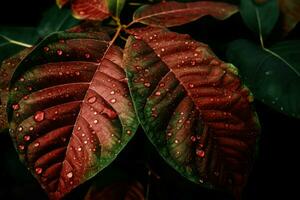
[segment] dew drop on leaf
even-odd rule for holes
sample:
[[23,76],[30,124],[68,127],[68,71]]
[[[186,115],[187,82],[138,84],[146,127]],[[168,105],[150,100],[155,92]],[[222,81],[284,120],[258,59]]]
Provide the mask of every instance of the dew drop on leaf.
[[34,147],[39,147],[41,145],[39,144],[41,143],[37,142],[35,144],[34,142]]
[[74,177],[73,176],[73,174],[74,173],[71,172],[67,173],[67,177],[70,178]]
[[197,149],[196,151],[196,155],[201,158],[203,158],[205,156],[205,152],[202,150]]
[[98,122],[98,120],[96,119],[92,122],[95,124],[99,123]]
[[112,103],[116,103],[116,98],[115,100],[114,98],[109,101]]
[[92,104],[96,102],[97,99],[94,95],[92,98],[91,96],[88,100],[89,103]]
[[13,104],[12,106],[13,110],[19,110],[20,109],[20,105],[18,104]]
[[144,84],[145,87],[150,87],[152,85],[148,82],[147,82],[145,83]]
[[57,49],[57,53],[60,57],[63,53],[63,51],[59,49],[58,51]]
[[25,135],[24,138],[25,141],[29,141],[30,140],[30,136],[29,135]]
[[194,88],[194,84],[190,83],[188,84],[189,88]]
[[45,114],[43,111],[37,111],[34,116],[34,120],[37,122],[40,122],[44,120]]
[[19,150],[23,151],[25,148],[25,146],[23,145],[19,145],[18,148]]
[[48,52],[49,51],[49,47],[45,47],[43,48],[45,52]]
[[23,131],[23,127],[21,126],[19,126],[18,129],[19,132],[22,132]]
[[39,167],[35,168],[36,175],[37,174],[41,174],[43,171],[43,169]]
[[85,58],[88,58],[86,59],[90,58],[90,54],[86,53],[85,56]]
[[157,91],[155,94],[155,96],[160,96],[161,94],[161,92]]

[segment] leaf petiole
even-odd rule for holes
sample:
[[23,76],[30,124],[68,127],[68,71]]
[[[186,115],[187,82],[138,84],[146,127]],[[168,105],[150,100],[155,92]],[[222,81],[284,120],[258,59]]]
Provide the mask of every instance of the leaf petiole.
[[14,44],[28,48],[32,47],[32,45],[30,44],[25,43],[18,41],[12,39],[1,34],[0,33],[0,37],[1,37],[6,40],[10,43]]

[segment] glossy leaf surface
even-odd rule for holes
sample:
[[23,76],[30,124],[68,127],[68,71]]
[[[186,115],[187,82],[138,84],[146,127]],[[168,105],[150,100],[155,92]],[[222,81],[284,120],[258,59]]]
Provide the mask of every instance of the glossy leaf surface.
[[167,27],[182,25],[196,20],[206,15],[210,15],[218,19],[222,20],[227,18],[238,11],[238,9],[236,6],[225,3],[217,2],[203,1],[198,2],[185,3],[175,2],[164,2],[152,5],[146,5],[141,7],[135,11],[133,19],[134,21],[154,26]]
[[[253,92],[255,97],[278,111],[295,117],[300,118],[300,103],[299,105],[300,97],[299,89],[300,81],[300,41],[298,40],[281,42],[270,47],[271,52],[266,51],[259,46],[247,40],[236,40],[230,44],[227,53],[228,59],[239,67],[243,79]],[[271,53],[272,52],[278,55],[276,56]]]
[[122,58],[122,50],[115,46],[108,46],[109,39],[106,33],[57,33],[47,38],[34,49],[18,66],[11,81],[8,107],[9,111],[10,133],[21,159],[31,171],[48,194],[51,199],[59,199],[76,187],[92,177],[112,162],[134,134],[137,127],[137,123],[128,90],[124,70],[120,67]]
[[108,4],[109,3],[105,0],[73,0],[72,3],[73,16],[76,18],[80,19],[99,20],[103,20],[109,17],[110,15]]
[[139,119],[147,135],[165,160],[180,173],[191,181],[210,187],[219,186],[228,188],[238,195],[241,189],[246,183],[248,173],[251,167],[259,126],[256,115],[251,105],[252,97],[248,89],[240,81],[235,67],[218,59],[205,44],[197,42],[186,35],[179,34],[162,29],[149,27],[147,28],[131,30],[132,36],[128,39],[124,54],[124,64],[129,82],[129,86]]

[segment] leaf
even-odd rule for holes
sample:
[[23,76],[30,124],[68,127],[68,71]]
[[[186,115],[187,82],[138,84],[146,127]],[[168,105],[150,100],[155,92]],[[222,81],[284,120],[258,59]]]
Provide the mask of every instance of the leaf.
[[74,18],[73,17],[69,9],[60,9],[55,6],[53,6],[44,13],[43,17],[38,26],[37,29],[40,37],[43,38],[48,35],[54,32],[62,31],[70,28],[74,26],[79,24],[79,21]]
[[56,0],[56,3],[59,8],[61,8],[69,2],[69,0]]
[[300,118],[300,104],[299,106],[300,98],[299,92],[300,78],[300,51],[299,53],[300,45],[300,40],[282,42],[274,45],[268,50],[264,50],[259,46],[247,40],[240,39],[230,43],[227,52],[228,59],[239,67],[241,75],[246,83],[253,92],[255,97],[278,111],[295,117]]
[[176,33],[163,29],[149,27],[130,31],[135,37],[131,36],[127,42],[124,54],[124,64],[129,82],[129,86],[139,120],[147,135],[164,159],[181,174],[190,180],[208,187],[226,187],[238,195],[242,188],[246,184],[247,176],[251,167],[259,126],[257,117],[251,105],[252,97],[249,90],[242,84],[233,65],[225,63],[218,59],[206,45],[192,40],[190,36]]
[[0,69],[0,78],[1,76],[0,83],[0,129],[0,133],[4,132],[8,127],[8,123],[7,118],[6,109],[8,97],[9,85],[10,80],[17,66],[21,61],[30,51],[30,49],[25,49],[16,55],[4,61],[3,62]]
[[144,191],[143,187],[140,182],[135,181],[131,181],[124,182],[126,181],[122,182],[118,182],[110,185],[101,190],[102,189],[96,186],[98,185],[92,185],[87,194],[84,200],[144,200]]
[[300,20],[300,1],[298,0],[279,0],[279,5],[280,9],[283,14],[283,28],[285,32],[288,32],[292,30]]
[[270,34],[270,33],[274,27],[278,19],[279,15],[279,10],[277,2],[277,0],[269,0],[265,1],[263,0],[261,4],[258,0],[255,1],[260,3],[254,3],[254,0],[241,0],[240,7],[240,12],[243,19],[245,23],[248,27],[250,29],[254,32],[256,33],[260,33],[259,29],[261,28],[261,32],[264,37],[265,37]]
[[138,22],[149,25],[154,26],[165,27],[169,27],[182,25],[196,20],[206,15],[210,15],[218,19],[223,20],[229,17],[238,11],[238,9],[236,6],[225,3],[217,2],[203,1],[198,2],[187,3],[173,2],[164,2],[152,5],[146,5],[139,8],[135,11],[133,18],[133,22]]
[[50,36],[38,45],[18,66],[11,80],[8,107],[8,115],[10,126],[10,133],[21,160],[31,171],[48,194],[51,199],[60,199],[74,188],[88,180],[112,162],[132,137],[138,125],[132,105],[125,77],[125,73],[121,67],[122,50],[113,45],[109,46],[109,39],[106,33],[57,33]]
[[126,0],[107,0],[109,9],[111,13],[118,17],[120,16],[121,12],[124,7]]
[[108,1],[104,0],[73,0],[72,3],[73,16],[78,19],[98,20],[103,20],[109,17],[110,15],[109,9],[108,6]]

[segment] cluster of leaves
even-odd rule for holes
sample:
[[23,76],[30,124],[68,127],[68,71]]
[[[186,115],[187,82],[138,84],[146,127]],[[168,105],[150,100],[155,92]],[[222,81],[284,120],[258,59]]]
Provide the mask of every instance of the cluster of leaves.
[[[258,120],[252,105],[253,97],[248,88],[242,84],[236,67],[219,59],[208,46],[193,39],[189,35],[172,32],[167,28],[186,24],[208,15],[220,20],[226,19],[239,11],[238,7],[228,3],[212,1],[180,2],[163,2],[141,6],[134,12],[133,21],[124,26],[120,20],[120,14],[125,5],[131,3],[124,0],[57,0],[57,5],[62,8],[70,4],[74,18],[86,21],[78,25],[79,21],[72,18],[68,10],[52,8],[38,27],[24,30],[4,28],[0,29],[2,40],[1,47],[7,54],[1,53],[1,99],[0,130],[8,129],[21,160],[33,174],[52,199],[60,199],[79,185],[90,179],[111,163],[132,138],[140,124],[149,139],[167,163],[189,180],[209,188],[224,188],[230,191],[238,198],[247,180],[253,161],[257,138],[260,129]],[[300,85],[299,59],[296,55],[299,41],[285,41],[266,48],[263,41],[268,36],[278,20],[280,4],[284,15],[285,32],[291,30],[299,19],[297,14],[292,15],[285,10],[297,10],[299,6],[296,1],[261,1],[241,0],[240,11],[246,25],[260,36],[261,47],[247,40],[236,40],[230,44],[227,52],[229,60],[239,67],[243,79],[254,93],[255,98],[259,99],[280,111],[299,118],[300,110],[296,86]],[[112,190],[117,190],[115,199],[120,193],[128,199],[143,199],[143,188],[137,183],[117,183],[105,189],[98,197],[110,195]],[[95,186],[90,189],[86,199],[94,199],[94,192],[99,190]],[[291,77],[284,84],[281,80],[281,74]],[[125,47],[117,43],[118,37],[126,41]],[[122,32],[129,37],[124,38]],[[33,48],[29,43],[36,44]],[[8,57],[18,52],[16,56]],[[21,41],[17,37],[24,37]]]

